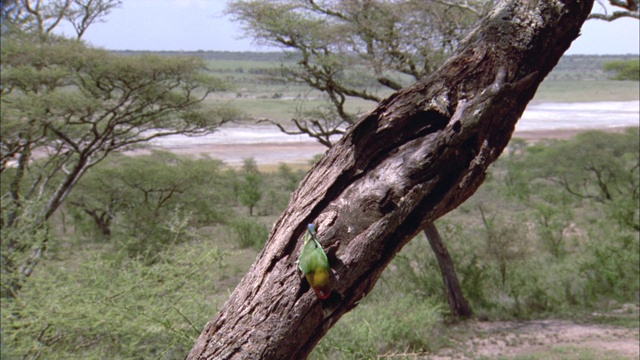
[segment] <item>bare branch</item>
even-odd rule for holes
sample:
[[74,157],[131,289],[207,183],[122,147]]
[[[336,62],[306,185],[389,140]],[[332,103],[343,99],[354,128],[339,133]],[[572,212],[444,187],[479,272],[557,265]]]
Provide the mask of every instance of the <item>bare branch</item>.
[[589,19],[595,19],[602,20],[610,22],[620,18],[627,17],[636,19],[640,19],[640,13],[636,12],[631,12],[617,11],[610,14],[602,14],[596,13],[590,14]]
[[623,17],[628,17],[636,19],[640,19],[640,5],[639,7],[640,1],[638,0],[608,0],[609,4],[613,6],[625,9],[627,11],[615,11],[611,14],[607,13],[607,10],[603,3],[604,0],[598,0],[598,2],[604,11],[604,14],[598,13],[593,13],[589,15],[588,19],[595,19],[602,20],[610,22]]
[[82,37],[90,25],[101,20],[110,13],[111,9],[115,8],[121,5],[121,0],[73,0],[74,7],[72,11],[66,16],[67,18],[74,28],[78,39],[82,38]]

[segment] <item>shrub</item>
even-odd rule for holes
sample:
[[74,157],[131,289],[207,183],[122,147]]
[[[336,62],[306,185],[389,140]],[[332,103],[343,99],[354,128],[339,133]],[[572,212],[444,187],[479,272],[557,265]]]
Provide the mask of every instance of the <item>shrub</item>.
[[[127,250],[130,256],[151,258],[169,244],[192,240],[193,228],[224,222],[223,215],[230,204],[232,195],[220,170],[222,162],[207,158],[194,159],[161,151],[155,151],[149,155],[133,157],[120,156],[97,166],[80,181],[69,199],[68,208],[78,237],[83,236],[92,242],[97,237],[121,246]],[[86,226],[88,221],[95,222],[93,227]]]
[[383,294],[379,292],[367,299],[355,310],[345,315],[343,319],[335,325],[321,341],[311,355],[311,359],[371,359],[383,354],[414,352],[423,352],[436,350],[439,339],[436,334],[444,307],[437,301],[412,295],[392,294]]
[[69,261],[49,261],[43,264],[27,283],[19,299],[2,299],[2,358],[51,359],[181,359],[190,349],[217,305],[210,295],[214,288],[211,274],[223,268],[225,254],[209,244],[197,242],[173,247],[162,254],[155,264],[148,266],[121,253],[109,253],[106,248],[79,251],[68,257],[75,259],[73,264]]
[[585,277],[586,281],[584,299],[597,300],[601,298],[614,299],[621,301],[637,301],[637,295],[640,291],[640,285],[638,280],[640,276],[640,238],[637,233],[633,234],[609,234],[601,236],[593,236],[586,247],[586,258],[582,263],[579,269],[580,273]]
[[160,253],[166,249],[174,245],[199,239],[192,224],[192,213],[183,210],[179,207],[175,207],[173,211],[167,214],[168,218],[160,219],[159,223],[139,221],[135,228],[136,232],[130,235],[126,233],[120,234],[119,246],[127,251],[129,257],[143,260],[148,263],[152,263],[156,261]]
[[[42,203],[37,201],[25,201],[20,209],[9,199],[4,198],[0,202],[0,257],[0,296],[3,300],[9,297],[18,297],[21,289],[34,267],[40,260],[41,251],[50,246],[50,226],[43,220],[40,210]],[[6,222],[13,217],[14,222],[13,226],[6,226]]]
[[624,60],[612,61],[604,63],[603,67],[605,71],[611,71],[615,72],[614,80],[627,80],[640,81],[640,60],[636,59],[631,60]]
[[269,235],[269,231],[265,225],[250,219],[240,219],[230,223],[231,228],[235,234],[235,238],[237,245],[241,248],[253,248],[259,251],[262,249]]

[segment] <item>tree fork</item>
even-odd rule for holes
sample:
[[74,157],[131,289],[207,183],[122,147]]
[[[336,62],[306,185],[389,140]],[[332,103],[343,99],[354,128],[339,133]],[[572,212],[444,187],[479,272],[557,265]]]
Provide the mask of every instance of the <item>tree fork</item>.
[[[484,180],[487,167],[495,161],[509,141],[517,121],[542,81],[577,36],[593,5],[593,0],[501,1],[462,42],[456,52],[439,70],[417,83],[393,94],[364,116],[335,144],[307,175],[293,195],[288,207],[272,229],[269,240],[251,268],[220,311],[206,326],[186,359],[301,359],[306,357],[317,343],[342,315],[354,308],[371,289],[384,269],[400,249],[421,230],[471,196]],[[299,274],[295,263],[302,244],[300,240],[309,222],[316,224],[320,241],[325,248],[334,247],[331,257],[333,294],[328,300],[320,301]]]

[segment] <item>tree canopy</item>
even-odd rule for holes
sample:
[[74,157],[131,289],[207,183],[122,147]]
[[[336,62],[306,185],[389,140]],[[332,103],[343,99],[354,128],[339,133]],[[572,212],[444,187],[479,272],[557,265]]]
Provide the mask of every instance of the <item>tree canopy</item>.
[[[39,228],[59,208],[82,176],[92,167],[114,152],[127,150],[159,137],[178,134],[191,136],[211,133],[221,124],[235,117],[237,112],[227,107],[203,107],[203,102],[211,92],[228,88],[224,83],[203,73],[203,61],[193,58],[148,56],[123,57],[87,45],[80,40],[85,29],[120,2],[113,1],[69,0],[63,1],[20,1],[3,3],[1,55],[2,63],[0,90],[0,117],[2,128],[0,139],[0,174],[7,187],[3,187],[1,227],[8,237],[3,243],[3,272],[28,275],[36,261],[29,255],[26,260],[8,259],[13,255],[24,254],[31,246],[9,236],[9,230],[18,226],[22,216],[29,212],[35,221],[29,228]],[[52,30],[64,19],[73,23],[77,31],[77,39],[70,39],[52,34]],[[34,255],[38,258],[43,246],[37,246]]]
[[346,128],[354,123],[360,114],[350,113],[345,106],[349,99],[357,98],[379,103],[389,93],[419,80],[441,65],[452,52],[470,27],[489,10],[492,3],[488,1],[470,1],[460,2],[438,1],[429,2],[409,0],[395,2],[381,1],[324,1],[302,0],[271,1],[239,0],[230,2],[227,11],[243,24],[246,34],[260,43],[281,47],[297,60],[293,65],[283,64],[281,70],[284,79],[305,84],[324,93],[328,98],[328,105],[313,109],[301,110],[292,121],[296,129],[291,129],[276,123],[283,131],[293,134],[308,134],[327,146],[334,143],[337,135],[344,134]]

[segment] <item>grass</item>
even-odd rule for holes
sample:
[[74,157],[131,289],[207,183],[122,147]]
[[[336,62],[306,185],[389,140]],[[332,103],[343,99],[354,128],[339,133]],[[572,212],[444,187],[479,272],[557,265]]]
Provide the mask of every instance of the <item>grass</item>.
[[[271,61],[250,61],[208,60],[207,65],[213,75],[222,78],[231,84],[235,84],[235,91],[207,99],[211,102],[227,102],[244,111],[250,117],[256,119],[267,118],[287,125],[292,118],[299,117],[296,112],[301,109],[308,110],[327,104],[318,91],[311,91],[303,84],[287,84],[275,82],[264,75],[264,70],[280,68],[280,63]],[[592,59],[580,57],[567,57],[560,65],[539,87],[533,101],[538,102],[585,102],[608,101],[640,101],[640,84],[636,81],[601,80],[607,76],[601,68],[600,63],[606,59]],[[346,110],[351,113],[362,114],[375,106],[374,102],[357,99],[347,99]],[[388,89],[379,88],[378,91],[382,99],[392,93]],[[299,101],[300,96],[309,97],[309,100]],[[571,74],[568,78],[577,80],[569,80],[561,74]]]
[[640,322],[639,314],[636,312],[634,313],[617,313],[609,312],[602,314],[597,314],[592,313],[587,315],[584,315],[575,319],[582,321],[586,321],[593,324],[612,326],[631,329],[637,329]]
[[[631,81],[595,80],[593,81],[546,81],[541,84],[533,100],[535,102],[587,102],[610,101],[635,101],[640,100],[639,83]],[[297,88],[280,88],[274,87],[267,93],[261,93],[257,96],[239,98],[229,94],[225,96],[212,97],[207,100],[208,103],[222,102],[230,104],[245,112],[250,117],[256,119],[268,119],[288,125],[290,119],[298,117],[297,111],[301,109],[308,110],[327,105],[325,101],[319,98],[303,101],[295,97],[300,93]],[[351,99],[345,104],[348,112],[360,114],[365,113],[374,107],[375,103],[358,99]],[[272,98],[274,93],[282,94],[281,98]]]
[[593,80],[595,81],[546,81],[541,84],[533,100],[544,102],[585,102],[608,101],[635,101],[640,100],[640,95],[639,82],[635,81]]
[[[286,93],[280,98],[272,98],[266,95],[261,97],[245,98],[221,97],[212,97],[206,100],[208,104],[219,102],[231,104],[239,109],[254,119],[269,119],[277,122],[288,123],[290,119],[301,117],[297,114],[298,110],[308,111],[326,105],[326,101],[317,98],[303,101],[296,99],[294,93]],[[375,103],[368,101],[357,99],[351,99],[346,105],[346,110],[352,113],[363,113],[374,107]]]
[[382,358],[389,357],[400,349],[406,349],[405,353],[421,354],[436,351],[448,344],[446,338],[441,331],[441,317],[444,307],[432,299],[419,297],[412,295],[390,294],[380,290],[374,290],[357,308],[343,317],[321,341],[311,355],[310,359],[359,359]]
[[[218,73],[228,72],[239,73],[249,73],[253,69],[265,69],[280,68],[280,62],[262,61],[240,60],[206,60],[206,66],[211,72]],[[237,70],[242,69],[242,72]]]
[[[292,118],[300,117],[296,111],[314,109],[327,104],[322,94],[316,91],[309,91],[307,85],[274,81],[265,72],[269,70],[276,71],[281,63],[272,61],[255,61],[207,60],[207,66],[212,74],[235,86],[234,91],[209,97],[208,102],[224,102],[235,106],[243,111],[250,117],[256,119],[267,118],[287,125]],[[597,57],[593,59],[586,57],[565,57],[555,71],[540,85],[533,101],[538,102],[584,102],[607,101],[640,101],[639,82],[633,81],[601,80],[608,75],[601,69],[603,61],[608,59]],[[347,99],[346,110],[351,113],[362,114],[375,106],[375,102],[358,99]],[[392,93],[388,89],[378,88],[379,97],[384,98]],[[299,97],[306,97],[310,100],[301,101]]]
[[[292,118],[300,118],[297,110],[309,110],[326,105],[325,101],[312,94],[310,100],[302,101],[295,96],[304,93],[301,87],[281,87],[275,86],[270,88],[266,87],[249,90],[253,97],[237,97],[233,94],[220,95],[208,98],[207,103],[227,103],[236,107],[253,119],[269,119],[287,125]],[[630,81],[595,80],[593,81],[546,81],[541,84],[533,100],[535,102],[586,102],[609,101],[635,101],[640,100],[639,82]],[[357,99],[350,99],[346,104],[346,110],[352,113],[361,114],[367,112],[375,106],[374,102]],[[243,88],[240,92],[246,95],[247,88]],[[273,94],[279,94],[280,98],[273,98]]]
[[[311,163],[291,163],[286,165],[293,171],[301,171],[305,174],[311,167]],[[258,164],[258,168],[260,172],[269,173],[274,173],[278,171],[280,164]]]
[[[149,274],[129,261],[111,260],[107,245],[89,248],[69,254],[60,251],[60,259],[43,265],[42,272],[34,275],[34,280],[45,284],[52,279],[65,286],[77,287],[62,293],[74,301],[68,301],[60,298],[60,286],[44,287],[38,294],[48,297],[45,317],[57,319],[56,327],[70,336],[80,332],[98,339],[104,334],[91,327],[76,327],[68,318],[77,296],[93,298],[75,313],[103,322],[104,333],[116,334],[109,350],[133,354],[135,343],[128,342],[131,335],[118,329],[132,325],[142,334],[136,341],[146,342],[173,354],[164,358],[177,358],[184,355],[203,326],[224,302],[254,261],[259,249],[251,247],[242,250],[234,240],[234,233],[224,225],[202,228],[199,234],[202,243],[184,244],[173,249],[177,261],[168,255],[166,263],[158,265],[158,273]],[[472,326],[447,325],[443,320],[445,305],[431,294],[420,294],[413,290],[404,291],[388,278],[394,276],[404,284],[410,281],[396,271],[387,271],[372,293],[355,309],[344,316],[320,343],[312,355],[311,359],[409,359],[422,358],[451,349],[458,351],[469,341],[475,341],[476,347],[465,350],[466,354],[473,358],[477,349],[488,344],[514,349],[531,348],[531,352],[502,358],[507,359],[535,359],[539,358],[560,359],[620,359],[619,353],[585,349],[581,346],[553,346],[543,349],[541,343],[527,343],[528,336],[517,337],[510,330],[493,333],[480,332]],[[452,253],[457,259],[459,248],[480,245],[463,239],[447,238]],[[637,310],[620,314],[624,323],[633,329],[637,328]],[[426,247],[425,240],[410,242],[406,250],[416,254]],[[217,263],[202,255],[213,249],[219,249],[224,261]],[[276,219],[276,215],[251,217],[251,220],[270,226]],[[128,324],[122,316],[124,309],[137,316],[144,315],[153,319],[134,318],[133,325]],[[477,194],[477,198],[488,202],[495,193],[486,193],[493,187],[489,186]],[[127,296],[108,308],[100,304],[113,296]],[[163,295],[147,301],[141,288]],[[478,216],[468,212],[456,214],[461,222]],[[94,311],[95,307],[110,314],[112,319],[101,319]],[[86,284],[97,280],[108,290],[94,289]],[[147,305],[131,310],[128,306],[140,299]],[[59,271],[68,260],[76,262],[75,268]],[[609,318],[596,317],[609,325],[623,325]],[[177,344],[168,343],[167,334],[179,334],[181,338],[173,337]],[[189,326],[181,325],[181,316],[185,316],[193,323]],[[91,280],[82,275],[92,269]],[[183,282],[189,289],[180,288],[185,277],[191,280]],[[167,276],[167,269],[180,276]],[[65,284],[77,284],[81,282],[86,285],[82,287]],[[192,277],[200,277],[200,281],[191,282]],[[106,254],[92,260],[96,253]],[[238,208],[238,213],[244,213],[244,208]],[[88,352],[84,358],[96,358],[91,356]],[[63,276],[73,280],[62,281]],[[203,274],[197,269],[207,269]],[[52,275],[43,277],[45,271]],[[76,346],[73,341],[66,346]],[[67,311],[55,310],[56,306]],[[451,233],[443,228],[443,234]]]

